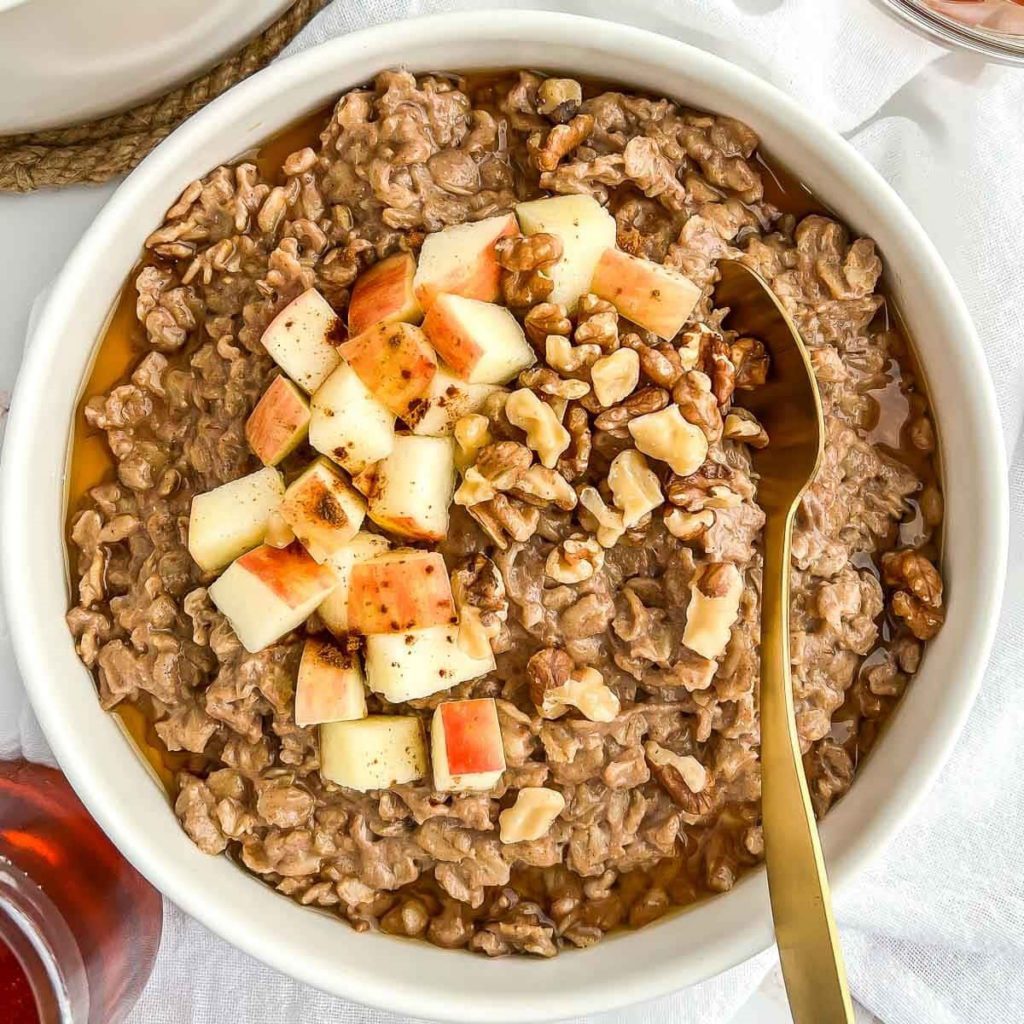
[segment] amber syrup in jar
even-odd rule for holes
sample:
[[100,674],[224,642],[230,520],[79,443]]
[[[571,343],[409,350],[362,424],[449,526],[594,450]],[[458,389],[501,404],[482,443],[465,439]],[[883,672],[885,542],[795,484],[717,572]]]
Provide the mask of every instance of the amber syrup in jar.
[[142,992],[155,960],[162,926],[161,896],[122,857],[91,818],[59,771],[19,761],[0,763],[0,1020],[5,1024],[119,1024]]

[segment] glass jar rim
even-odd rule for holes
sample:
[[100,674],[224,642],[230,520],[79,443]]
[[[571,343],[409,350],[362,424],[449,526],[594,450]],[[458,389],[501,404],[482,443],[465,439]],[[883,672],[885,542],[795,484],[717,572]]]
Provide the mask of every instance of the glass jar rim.
[[936,12],[930,10],[915,0],[875,0],[889,12],[934,41],[976,54],[992,62],[1018,66],[1024,65],[1024,36],[1017,37],[973,30],[968,26],[960,25]]

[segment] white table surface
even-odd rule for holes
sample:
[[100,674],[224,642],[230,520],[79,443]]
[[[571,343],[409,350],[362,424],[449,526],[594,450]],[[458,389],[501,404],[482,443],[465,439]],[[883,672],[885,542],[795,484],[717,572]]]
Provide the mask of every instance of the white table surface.
[[[30,310],[35,297],[55,278],[67,256],[98,211],[113,192],[114,185],[72,187],[61,191],[43,191],[22,196],[0,195],[0,235],[7,258],[0,279],[0,381],[11,381],[20,359]],[[787,1024],[790,1020],[781,979],[775,970],[731,1024]],[[0,391],[0,420],[5,416],[9,405],[9,395]],[[857,1024],[870,1024],[872,1017],[859,1011]],[[0,687],[6,685],[0,675]]]

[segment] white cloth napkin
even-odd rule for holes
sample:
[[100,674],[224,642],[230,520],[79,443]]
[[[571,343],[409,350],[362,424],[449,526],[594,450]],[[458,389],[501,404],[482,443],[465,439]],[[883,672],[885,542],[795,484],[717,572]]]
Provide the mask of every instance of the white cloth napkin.
[[[557,9],[623,21],[672,35],[720,54],[767,78],[845,134],[891,182],[923,222],[953,271],[980,330],[996,385],[1011,470],[1011,569],[997,643],[976,708],[945,772],[913,820],[869,870],[842,893],[837,909],[855,996],[887,1024],[989,1024],[1024,1020],[1024,747],[1019,740],[1024,727],[1024,525],[1024,350],[1018,344],[1024,277],[1019,242],[1024,210],[1019,158],[1024,151],[1024,73],[983,64],[968,55],[952,55],[896,26],[868,0],[579,0],[475,3],[458,0],[337,0],[291,43],[288,54],[370,24],[442,11],[489,6]],[[281,975],[233,949],[168,904],[161,952],[153,978],[130,1019],[131,1024],[229,1024],[235,1022],[395,1022],[397,1018],[326,996]],[[713,1024],[729,1020],[774,962],[769,953],[684,993],[587,1022],[615,1020],[631,1024]],[[0,756],[49,757],[19,688],[5,630],[0,619]]]

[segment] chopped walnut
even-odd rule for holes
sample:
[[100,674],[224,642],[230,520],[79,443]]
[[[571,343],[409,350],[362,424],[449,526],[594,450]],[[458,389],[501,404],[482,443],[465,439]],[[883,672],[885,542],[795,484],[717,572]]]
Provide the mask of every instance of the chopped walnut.
[[661,410],[669,404],[670,394],[662,388],[646,387],[635,392],[618,405],[606,410],[595,417],[594,426],[599,430],[613,433],[618,431],[621,436],[628,436],[627,426],[630,420],[643,415]]
[[723,653],[730,639],[732,626],[736,620],[743,591],[743,578],[734,564],[725,562],[712,562],[698,567],[690,584],[690,601],[687,607],[683,643],[689,648],[707,659],[716,659]]
[[554,171],[562,159],[580,146],[592,133],[594,126],[594,116],[580,113],[574,116],[567,123],[557,124],[545,135],[540,132],[532,134],[526,141],[532,164],[538,171],[545,172]]
[[609,352],[619,348],[618,324],[619,314],[611,303],[588,293],[580,298],[577,309],[577,325],[574,334],[575,344],[596,344],[604,351]]
[[666,462],[677,475],[684,477],[696,472],[704,462],[708,453],[708,441],[703,431],[683,418],[677,405],[673,404],[663,410],[635,418],[627,425],[638,450],[651,457]]
[[545,233],[537,233],[532,235],[512,235],[499,238],[494,247],[496,260],[500,267],[513,272],[520,272],[544,269],[554,264],[561,258],[563,250],[561,239],[557,236]]
[[696,540],[702,536],[715,524],[715,513],[709,508],[696,513],[687,512],[679,508],[673,508],[665,514],[664,519],[666,527],[671,534],[679,539],[686,541]]
[[455,604],[460,608],[471,606],[477,608],[485,615],[485,624],[489,615],[502,622],[506,621],[508,614],[508,599],[502,574],[492,560],[479,553],[471,556],[451,576],[452,593]]
[[620,710],[620,702],[616,694],[605,684],[603,674],[590,666],[572,670],[568,680],[557,686],[546,689],[540,709],[544,718],[555,719],[560,717],[573,707],[580,711],[589,721],[607,723],[615,720]]
[[532,454],[526,446],[513,441],[500,441],[483,446],[478,452],[473,468],[497,491],[506,491],[514,487],[533,462]]
[[640,358],[634,350],[627,348],[621,348],[608,355],[595,361],[591,369],[591,378],[596,398],[601,405],[606,408],[622,401],[632,393],[639,383],[640,367]]
[[716,400],[712,392],[712,381],[706,374],[698,370],[693,370],[684,374],[673,389],[672,396],[685,420],[701,428],[710,443],[715,443],[721,439],[723,432],[723,419]]
[[[683,374],[684,368],[671,345],[653,347],[645,342],[638,334],[630,333],[621,338],[623,346],[636,352],[643,375],[656,385],[671,389]],[[673,358],[669,356],[668,352],[672,353]]]
[[589,579],[604,565],[604,552],[597,539],[575,535],[568,538],[559,546],[554,547],[546,560],[545,575],[561,584],[577,584]]
[[548,647],[540,650],[531,656],[526,665],[526,673],[529,685],[530,698],[539,710],[543,707],[548,692],[561,686],[568,681],[573,669],[573,661],[565,651],[555,648]]
[[567,337],[572,333],[572,324],[568,317],[566,307],[561,304],[542,302],[532,307],[524,317],[525,332],[530,341],[538,348],[544,346],[547,338],[552,335]]
[[713,805],[707,771],[698,760],[690,755],[679,755],[650,739],[644,745],[645,754],[652,775],[678,806],[688,813],[699,816],[710,811]]
[[666,495],[670,502],[690,512],[699,512],[705,509],[734,508],[743,503],[743,496],[735,489],[733,471],[727,466],[717,462],[709,461],[701,467],[700,471],[687,477],[672,476],[666,486]]
[[636,450],[627,450],[616,456],[609,467],[608,482],[615,504],[622,512],[623,523],[626,529],[633,527],[645,516],[663,503],[664,499],[657,475],[650,469],[643,455]]
[[476,412],[459,418],[454,425],[454,435],[457,450],[456,463],[460,468],[471,465],[475,462],[478,451],[493,441],[490,429],[490,423],[487,417]]
[[696,369],[700,364],[705,342],[705,337],[717,333],[703,323],[698,323],[685,329],[677,340],[677,356],[684,371]]
[[503,549],[507,548],[509,539],[519,542],[524,542],[530,538],[536,530],[539,522],[539,513],[537,509],[526,505],[500,492],[490,499],[467,508],[470,515],[499,548]]
[[702,354],[704,372],[710,377],[712,384],[712,392],[720,407],[724,408],[730,401],[735,388],[736,371],[731,359],[731,348],[720,335],[713,334],[704,336],[704,346]]
[[498,492],[495,488],[474,466],[466,468],[462,481],[453,496],[453,502],[457,505],[468,508],[487,502],[494,498]]
[[727,415],[724,422],[724,438],[745,443],[757,449],[761,449],[767,446],[770,440],[764,428],[754,415],[747,410],[734,406]]
[[581,489],[579,493],[579,503],[593,518],[596,524],[595,534],[599,543],[605,548],[611,548],[616,544],[625,531],[622,513],[607,506],[597,489],[590,485]]
[[505,271],[501,277],[501,288],[503,301],[510,309],[521,310],[545,301],[551,294],[554,288],[554,281],[541,270],[515,272]]
[[460,609],[457,642],[459,649],[468,656],[477,659],[486,657],[492,652],[491,639],[501,631],[501,623],[486,625],[481,612],[476,607],[469,606]]
[[535,367],[522,371],[518,381],[519,385],[551,396],[567,400],[577,400],[590,393],[590,385],[585,381],[574,379],[564,379],[548,367]]
[[526,432],[526,444],[538,454],[542,465],[553,469],[560,455],[568,448],[571,439],[569,433],[559,421],[551,407],[540,400],[533,391],[523,388],[511,393],[504,408],[510,423]]
[[564,511],[570,511],[577,506],[577,493],[559,472],[534,463],[518,480],[510,493],[532,505],[543,507],[552,504]]
[[570,444],[557,463],[558,472],[567,480],[573,481],[583,476],[588,470],[592,443],[592,439],[587,412],[580,405],[571,405],[567,411],[564,422],[571,439]]
[[766,382],[769,363],[768,356],[762,342],[752,337],[741,337],[730,345],[730,359],[735,368],[735,385],[737,389],[749,390],[762,386]]
[[902,549],[884,554],[881,560],[883,583],[895,589],[891,599],[892,614],[904,620],[915,637],[922,640],[930,639],[937,633],[944,620],[942,609],[943,587],[941,577],[933,564],[919,552],[911,549]]
[[504,844],[535,841],[547,834],[554,822],[565,808],[565,799],[560,792],[544,787],[531,787],[519,790],[515,804],[499,814],[499,839]]
[[582,101],[582,87],[578,81],[571,79],[549,78],[541,82],[537,91],[538,99],[537,112],[557,123],[564,123],[572,119],[576,114]]
[[545,343],[545,360],[550,367],[564,374],[576,373],[595,363],[601,355],[602,350],[599,346],[591,344],[574,345],[564,336],[553,334],[547,337]]

